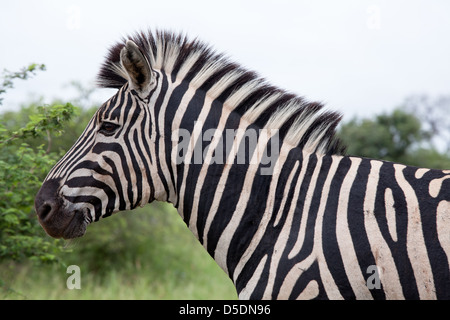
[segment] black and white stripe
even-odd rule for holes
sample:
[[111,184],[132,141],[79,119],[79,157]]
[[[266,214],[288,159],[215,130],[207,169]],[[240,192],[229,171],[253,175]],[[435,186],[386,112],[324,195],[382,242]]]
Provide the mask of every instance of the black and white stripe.
[[[99,75],[99,85],[118,89],[118,93],[99,109],[77,142],[52,170],[45,181],[62,201],[46,201],[47,193],[41,191],[36,200],[36,207],[44,228],[54,230],[51,215],[57,212],[85,213],[88,222],[156,200],[172,202],[188,226],[210,254],[235,283],[240,299],[450,299],[450,171],[415,168],[383,161],[343,156],[343,150],[333,133],[341,117],[333,112],[323,111],[322,105],[310,102],[269,85],[255,74],[244,69],[197,40],[191,41],[186,36],[162,32],[137,34],[112,47]],[[372,288],[367,284],[376,268],[380,286]],[[268,165],[262,158],[273,154],[270,174],[262,174]],[[190,135],[186,138],[179,134],[182,130]],[[176,161],[183,151],[183,161]],[[255,133],[254,144],[250,132]]]

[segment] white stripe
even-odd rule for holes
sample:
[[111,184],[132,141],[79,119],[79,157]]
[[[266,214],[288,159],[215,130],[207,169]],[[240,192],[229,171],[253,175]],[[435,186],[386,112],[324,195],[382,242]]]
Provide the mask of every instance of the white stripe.
[[[225,185],[232,165],[225,165],[222,172],[220,179],[217,186],[209,212],[208,212],[203,235],[203,247],[207,248],[208,239],[208,235],[212,221],[217,213],[220,202],[224,193]],[[232,163],[236,156],[238,148],[237,146],[241,143],[245,130],[238,130],[234,138],[233,145],[227,158],[226,163]]]
[[[304,204],[302,210],[302,216],[300,224],[300,228],[297,239],[295,243],[288,256],[289,260],[290,259],[294,258],[300,251],[303,245],[304,240],[306,232],[306,228],[307,220],[309,215],[309,211],[316,184],[322,162],[322,157],[317,157],[317,162],[313,173],[310,181]],[[310,154],[303,152],[304,159],[309,158]],[[304,167],[306,168],[308,164],[307,162]]]
[[369,242],[378,270],[381,270],[380,279],[387,299],[404,299],[402,288],[399,278],[398,272],[391,251],[382,234],[377,222],[375,215],[375,203],[379,179],[380,169],[383,163],[381,161],[374,160],[370,161],[371,169],[368,179],[364,205],[364,221],[366,232]]
[[349,228],[348,221],[352,218],[348,216],[349,210],[348,206],[349,202],[350,193],[361,162],[360,158],[351,157],[351,166],[344,179],[340,190],[336,220],[336,236],[345,272],[354,293],[357,299],[371,299],[372,296],[367,286],[359,265],[352,238]]
[[389,232],[393,241],[397,243],[398,239],[396,229],[396,217],[395,202],[393,196],[392,189],[388,188],[386,188],[384,197],[385,203],[386,216],[388,227]]
[[[215,97],[221,93],[220,89],[224,90],[224,87],[218,87],[214,86],[206,93],[206,97],[200,113],[198,116],[191,134],[188,148],[184,157],[184,167],[183,176],[179,193],[179,203],[178,210],[182,216],[184,216],[183,212],[184,208],[183,201],[185,194],[188,170],[191,163],[197,163],[196,156],[201,156],[200,160],[207,171],[207,167],[204,162],[203,157],[203,150],[200,149],[200,154],[196,154],[199,150],[195,150],[196,144],[204,138],[201,135],[203,126],[210,111]],[[196,237],[198,238],[198,233],[196,225],[198,204],[192,207],[193,211],[192,211],[189,223],[189,227]],[[222,116],[219,120],[220,120],[219,126],[224,127],[229,114],[225,108],[224,108]],[[203,184],[198,181],[196,183],[197,192],[199,192],[201,187]],[[224,128],[217,128],[215,132],[220,133]],[[186,111],[187,106],[183,109]],[[209,149],[213,149],[211,145]],[[171,127],[174,128],[174,123]],[[200,193],[194,193],[198,195]],[[188,95],[191,96],[192,93]]]
[[426,173],[431,170],[430,169],[424,168],[419,168],[421,169],[417,169],[417,171],[415,173],[415,178],[417,179],[421,179],[425,173]]
[[[295,285],[300,277],[303,273],[305,271],[309,268],[316,259],[314,253],[313,253],[302,261],[294,265],[288,273],[284,279],[279,292],[277,299],[281,300],[285,300],[289,299]],[[316,297],[319,293],[317,290],[316,295],[311,296],[313,292],[309,291],[308,296],[301,294],[299,295],[298,299],[311,299]],[[307,287],[310,285],[308,283]]]
[[[224,271],[228,274],[228,269],[226,264],[230,243],[236,231],[240,224],[243,214],[244,213],[251,195],[252,183],[257,173],[258,165],[249,165],[245,178],[238,202],[229,222],[223,231],[218,241],[214,256],[215,261],[221,266]],[[258,141],[258,143],[252,156],[250,163],[260,163],[260,158],[263,153],[264,148],[266,147],[268,140],[272,137],[269,135],[261,135]]]
[[342,157],[334,156],[332,158],[332,163],[327,175],[327,178],[323,186],[320,201],[320,206],[319,206],[315,223],[314,238],[314,252],[317,258],[322,283],[329,299],[334,300],[343,299],[343,298],[333,278],[329,269],[324,255],[322,242],[323,236],[323,218],[330,190],[330,186],[339,164]]
[[438,196],[442,186],[442,184],[446,179],[450,179],[450,175],[449,175],[436,179],[432,180],[429,185],[429,194],[434,198],[436,198]]
[[307,285],[305,288],[296,299],[297,300],[304,300],[309,299],[307,300],[313,299],[318,296],[319,292],[319,288],[318,284],[316,280],[311,280]]
[[267,259],[268,257],[266,254],[261,260],[255,270],[252,276],[245,286],[239,293],[239,299],[242,300],[248,300],[259,282]]
[[[202,167],[196,182],[195,187],[194,195],[200,195],[202,186],[203,186],[209,166],[212,161],[212,156],[220,141],[223,143],[221,139],[228,118],[237,102],[243,100],[246,96],[252,92],[252,91],[245,87],[232,94],[224,103],[223,106],[222,113],[210,144],[205,157],[202,162]],[[198,239],[197,221],[200,196],[194,196],[190,219],[189,228]],[[207,108],[203,107],[201,113],[198,118],[198,124],[203,124],[210,110],[213,99],[217,98],[208,91],[207,95],[210,102],[205,104],[209,107]],[[185,183],[182,184],[182,196],[184,199]],[[193,148],[198,141],[198,137],[197,141],[189,143]],[[216,88],[214,91],[218,95],[222,92]],[[187,169],[185,171],[183,182],[186,180]],[[180,203],[180,211],[184,206]],[[226,108],[229,104],[233,107]],[[219,145],[219,149],[224,146]],[[196,128],[194,128],[194,133],[196,132]],[[190,147],[188,151],[192,151]],[[202,151],[202,158],[203,156],[203,149]]]
[[450,201],[441,201],[437,208],[437,214],[436,221],[438,238],[441,245],[447,257],[448,263],[450,265]]
[[[158,129],[159,133],[164,135],[165,129],[165,122],[166,110],[173,91],[181,82],[181,79],[177,79],[173,84],[171,81],[171,77],[167,76],[167,80],[168,84],[167,91],[163,94],[165,94],[164,99],[159,112],[158,125]],[[168,169],[169,164],[165,161],[158,161],[161,167],[161,171],[168,185],[169,191],[168,198],[167,200],[172,203],[176,200],[175,187],[171,181],[170,172]],[[159,159],[166,159],[165,150],[165,138],[161,138],[156,142],[160,144],[159,145],[159,154],[155,156]],[[176,171],[174,171],[174,178],[176,182]]]
[[[240,273],[244,267],[247,263],[255,249],[259,244],[267,228],[268,224],[271,219],[273,215],[273,209],[276,196],[276,190],[280,179],[279,175],[282,170],[278,170],[272,177],[267,198],[266,204],[266,208],[263,214],[256,232],[251,240],[249,245],[240,259],[234,271],[233,277],[234,281],[239,277]],[[283,199],[284,203],[289,191],[289,187],[291,184],[293,175],[296,169],[294,168],[288,178],[283,195]],[[280,208],[279,213],[283,211],[284,205],[283,203]],[[281,151],[280,153],[284,155],[288,153]],[[285,155],[282,159],[285,160]],[[280,157],[276,160],[279,161]],[[282,150],[285,147],[284,144]],[[276,219],[279,219],[278,215]]]
[[[282,229],[274,247],[274,252],[272,255],[269,272],[268,283],[264,292],[263,299],[272,299],[272,293],[278,268],[282,254],[284,251],[287,242],[289,238],[289,231],[291,228],[295,209],[297,204],[296,197],[298,197],[298,187],[295,194],[291,202],[288,213]],[[297,170],[299,163],[300,162],[296,161],[294,167],[291,172],[286,183],[286,187],[283,196],[283,201],[280,207],[278,212],[280,217],[285,208],[286,199],[292,186],[292,180]]]
[[403,169],[407,166],[396,164],[394,164],[395,172],[395,178],[405,194],[408,214],[407,241],[407,248],[408,256],[411,262],[418,289],[419,293],[420,299],[436,299],[434,282],[431,267],[424,240],[418,200],[413,188],[410,185],[403,175]]

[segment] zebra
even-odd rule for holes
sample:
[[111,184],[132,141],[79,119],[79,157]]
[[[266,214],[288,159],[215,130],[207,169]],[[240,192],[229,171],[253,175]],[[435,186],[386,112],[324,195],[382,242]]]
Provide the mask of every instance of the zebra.
[[312,102],[270,84],[256,73],[245,68],[199,39],[190,39],[186,34],[157,30],[134,33],[111,46],[98,75],[98,86],[117,89],[117,93],[98,109],[77,141],[49,172],[35,198],[35,207],[40,224],[51,237],[68,239],[83,236],[89,224],[119,211],[130,210],[156,200],[172,203],[190,230],[234,283],[239,299],[450,299],[450,171],[411,167],[401,164],[346,155],[343,143],[336,137],[336,127],[343,116],[325,109],[322,103]]

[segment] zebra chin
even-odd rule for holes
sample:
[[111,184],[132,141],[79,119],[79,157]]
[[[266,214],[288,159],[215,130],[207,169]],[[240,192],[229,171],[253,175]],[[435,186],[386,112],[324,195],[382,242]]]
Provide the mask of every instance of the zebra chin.
[[59,238],[70,239],[80,237],[85,234],[87,226],[91,220],[90,210],[87,208],[77,208],[64,201],[61,197],[58,196],[57,191],[59,188],[59,180],[49,180],[44,183],[35,198],[35,208],[39,222],[48,235],[55,238]]

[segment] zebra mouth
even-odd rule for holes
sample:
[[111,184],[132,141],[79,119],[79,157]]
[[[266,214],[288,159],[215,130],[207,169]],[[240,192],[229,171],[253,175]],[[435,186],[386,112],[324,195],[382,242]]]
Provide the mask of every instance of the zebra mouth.
[[35,198],[35,208],[39,222],[49,236],[56,238],[70,239],[83,236],[86,231],[87,225],[91,223],[92,219],[90,209],[86,207],[74,206],[74,205],[64,201],[62,197],[58,196],[58,192],[60,187],[60,179],[52,179],[54,180],[49,180],[44,183]]
[[83,236],[86,232],[87,226],[90,222],[90,210],[86,208],[87,209],[81,210],[77,210],[72,213],[73,217],[67,225],[62,233],[62,238],[68,240],[66,239],[71,239]]
[[86,208],[81,210],[77,210],[69,211],[64,209],[58,212],[52,212],[51,206],[43,205],[38,212],[39,222],[49,236],[56,238],[71,239],[83,236],[86,233],[87,225],[91,223],[90,210]]

